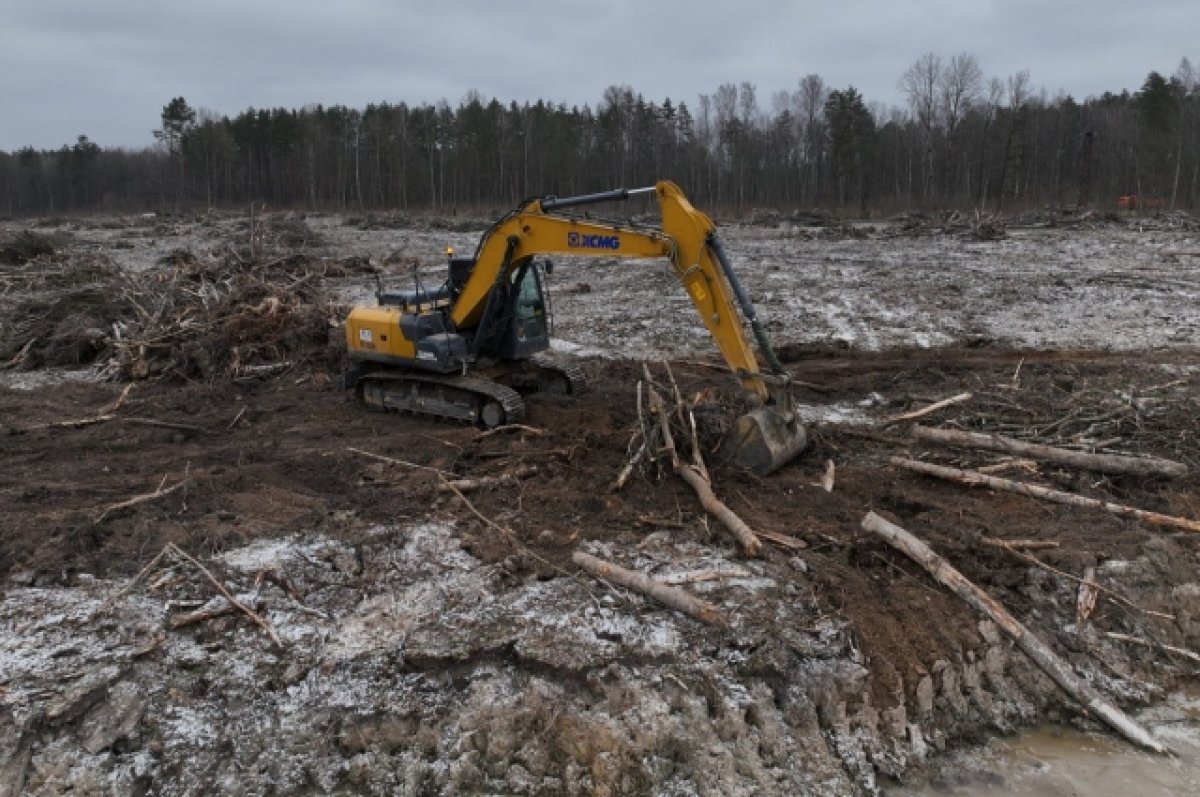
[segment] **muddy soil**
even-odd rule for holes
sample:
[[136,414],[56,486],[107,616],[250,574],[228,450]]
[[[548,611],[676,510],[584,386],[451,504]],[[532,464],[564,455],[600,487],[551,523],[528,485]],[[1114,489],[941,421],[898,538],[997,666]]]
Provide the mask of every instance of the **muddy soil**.
[[[555,271],[556,350],[583,366],[593,390],[579,397],[529,396],[526,429],[483,436],[475,429],[356,408],[320,356],[256,378],[242,373],[105,382],[104,361],[22,371],[15,351],[0,392],[0,575],[0,794],[123,793],[861,794],[921,779],[943,752],[1048,720],[1094,727],[989,624],[857,524],[872,509],[914,531],[1045,638],[1110,697],[1125,706],[1151,705],[1196,671],[1185,659],[1104,637],[1109,630],[1184,648],[1200,648],[1199,539],[1106,514],[947,484],[895,470],[886,460],[899,453],[959,466],[1006,465],[1001,456],[920,447],[886,417],[968,390],[975,397],[925,421],[1089,449],[1175,458],[1194,474],[1177,480],[1114,477],[1022,463],[1004,474],[1169,514],[1200,518],[1200,366],[1195,225],[1161,221],[1083,229],[1024,229],[990,243],[881,225],[868,231],[730,228],[726,241],[768,317],[814,441],[799,461],[763,479],[709,457],[716,491],[752,526],[797,539],[748,560],[667,468],[647,467],[618,492],[610,487],[629,457],[642,357],[668,357],[685,395],[706,394],[712,407],[736,407],[735,386],[674,294],[664,267],[604,260]],[[416,264],[436,276],[441,243],[470,250],[473,231],[324,217],[280,219],[272,245],[308,264],[335,301],[364,291],[351,262],[405,281]],[[51,228],[59,259],[103,258],[105,270],[151,275],[180,247],[213,261],[248,244],[240,219],[72,221]],[[711,628],[581,574],[569,561],[577,548],[677,583],[719,606],[730,627]],[[1103,599],[1087,624],[1075,624],[1076,583],[983,543],[985,536],[1058,542],[1038,557],[1075,576],[1087,567],[1139,608]],[[537,475],[460,500],[440,489],[441,474],[472,478],[511,472],[535,465]],[[6,270],[5,309],[62,286],[36,281],[37,258]],[[170,542],[194,557],[271,631],[230,606],[196,565],[162,550]],[[820,486],[830,461],[836,473],[832,492]]]

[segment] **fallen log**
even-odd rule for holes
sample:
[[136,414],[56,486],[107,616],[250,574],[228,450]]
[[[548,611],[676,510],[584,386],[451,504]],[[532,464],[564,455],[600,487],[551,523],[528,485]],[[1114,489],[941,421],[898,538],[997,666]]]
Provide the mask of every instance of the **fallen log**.
[[128,383],[112,404],[100,411],[100,415],[115,413],[123,405],[129,394],[134,386],[134,383]]
[[683,462],[679,456],[670,429],[668,413],[660,397],[653,387],[647,370],[646,376],[649,398],[649,411],[659,418],[663,448],[669,456],[673,470],[696,494],[704,509],[719,520],[738,540],[746,556],[755,557],[762,546],[754,531],[735,513],[716,496],[709,481],[694,467]]
[[119,590],[103,602],[92,614],[93,619],[108,610],[117,600],[145,578],[150,572],[169,551],[169,547],[165,546],[159,553]]
[[125,423],[162,428],[197,434],[205,432],[204,428],[191,424],[172,421],[165,421],[151,418],[133,417],[122,417],[120,420]]
[[282,641],[267,621],[250,608],[233,596],[219,580],[200,562],[173,543],[168,543],[166,547],[172,555],[182,559],[196,568],[234,609],[244,614],[256,625],[262,629],[276,646],[283,647]]
[[923,567],[937,581],[952,591],[977,611],[995,622],[1033,662],[1055,681],[1063,691],[1080,703],[1083,707],[1138,746],[1164,755],[1170,751],[1145,729],[1109,702],[1092,686],[1073,672],[1070,665],[1057,656],[1044,642],[1021,624],[997,601],[969,580],[920,540],[904,529],[869,511],[862,521],[862,529],[875,533]]
[[453,475],[447,472],[431,466],[418,464],[373,453],[352,447],[347,447],[348,451],[389,464],[401,465],[406,467],[428,471],[437,474],[441,479],[446,480],[448,476]]
[[884,427],[905,421],[917,419],[933,413],[943,408],[970,400],[973,395],[969,392],[965,392],[933,403],[925,407],[884,419],[880,425]]
[[759,530],[756,534],[760,537],[776,544],[782,547],[794,550],[800,550],[808,547],[808,543],[804,540],[782,533],[773,531],[769,530]]
[[26,359],[31,348],[37,340],[37,338],[30,338],[15,356],[7,362],[0,366],[0,370],[6,370],[15,368],[22,364]]
[[1057,503],[1088,508],[1098,508],[1120,516],[1129,517],[1155,525],[1181,529],[1200,533],[1200,521],[1159,513],[1030,484],[988,475],[974,471],[958,469],[892,456],[889,461],[894,465],[912,471],[973,486],[984,486],[994,489],[1016,493]]
[[87,418],[66,420],[39,424],[12,430],[12,433],[21,434],[31,431],[54,428],[81,428],[91,425],[108,422],[116,419],[116,415],[110,413],[108,414],[101,414]]
[[526,479],[538,474],[539,470],[535,465],[524,465],[511,471],[493,476],[486,476],[477,478],[449,479],[441,481],[438,486],[438,492],[452,492],[456,491],[468,492],[491,488],[515,483],[521,479]]
[[1060,547],[1060,542],[1056,541],[1048,540],[1018,539],[1008,540],[996,538],[985,537],[980,540],[985,545],[1001,548],[1016,550],[1027,550],[1054,549]]
[[1037,473],[1037,463],[1031,459],[1007,458],[999,462],[976,468],[980,473],[998,473],[1007,470],[1023,470],[1029,473]]
[[642,573],[626,569],[581,551],[575,551],[572,557],[573,562],[594,576],[628,588],[653,599],[668,607],[706,623],[725,627],[728,623],[716,607],[681,590],[658,581]]
[[135,496],[111,505],[103,509],[93,520],[94,525],[98,525],[114,512],[167,496],[186,486],[191,481],[190,477],[186,476],[180,481],[169,487],[164,487],[166,476],[155,492]]
[[522,424],[504,424],[478,433],[475,437],[476,440],[484,439],[498,434],[517,431],[537,436],[546,434],[545,430]]
[[827,459],[826,467],[819,485],[826,493],[831,493],[834,487],[836,467],[833,459]]
[[1146,647],[1155,647],[1172,654],[1180,656],[1200,665],[1200,655],[1193,651],[1164,643],[1148,640],[1117,632],[1104,632],[1104,636],[1114,640]]
[[694,583],[717,580],[728,578],[747,578],[753,576],[750,572],[740,568],[725,570],[709,570],[672,573],[660,576],[656,579],[659,583],[670,586],[676,586],[681,584]]
[[673,464],[674,470],[695,492],[701,505],[707,512],[715,517],[737,538],[746,556],[753,557],[758,554],[761,544],[755,532],[737,515],[716,496],[707,480],[691,467],[675,459]]
[[632,475],[639,462],[643,459],[647,451],[644,439],[639,447],[630,458],[619,474],[611,489],[614,491],[620,491],[624,486]]
[[262,379],[283,373],[294,367],[294,363],[290,361],[283,361],[274,363],[236,366],[232,368],[233,376],[236,381],[246,381],[254,379]]
[[[238,608],[221,596],[216,597],[196,610],[171,616],[167,622],[169,628],[175,630],[202,623],[221,617],[232,615],[239,612]],[[243,604],[249,606],[248,601]]]
[[913,433],[919,440],[959,448],[979,449],[1025,456],[1040,460],[1082,469],[1113,474],[1130,474],[1148,476],[1182,477],[1187,474],[1188,468],[1185,464],[1164,459],[1134,457],[1112,454],[1095,454],[1026,442],[998,435],[915,426]]

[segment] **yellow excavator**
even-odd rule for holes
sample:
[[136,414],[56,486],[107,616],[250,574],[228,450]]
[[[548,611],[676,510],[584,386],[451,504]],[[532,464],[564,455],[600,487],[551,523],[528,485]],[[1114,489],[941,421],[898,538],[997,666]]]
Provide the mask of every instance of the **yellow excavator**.
[[[729,366],[746,391],[751,410],[737,420],[722,445],[722,452],[743,467],[767,475],[795,457],[806,446],[806,434],[791,405],[788,376],[773,350],[753,306],[734,273],[711,218],[694,208],[677,185],[664,180],[651,187],[616,190],[567,198],[549,197],[527,200],[487,229],[472,257],[456,257],[448,250],[448,279],[439,287],[376,292],[377,307],[355,307],[347,317],[346,336],[350,366],[345,383],[365,406],[473,422],[488,428],[521,421],[526,409],[520,392],[532,390],[573,394],[587,387],[580,369],[549,357],[552,314],[544,277],[553,268],[550,261],[534,263],[537,256],[558,255],[667,259]],[[654,193],[661,213],[658,227],[608,223],[585,218],[572,209]],[[745,316],[770,373],[763,373],[742,329]]]

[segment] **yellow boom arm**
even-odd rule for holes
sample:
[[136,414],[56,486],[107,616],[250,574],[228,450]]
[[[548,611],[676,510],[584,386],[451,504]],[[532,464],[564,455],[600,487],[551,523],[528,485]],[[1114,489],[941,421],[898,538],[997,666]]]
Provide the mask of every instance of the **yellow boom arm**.
[[[753,309],[733,276],[715,233],[716,226],[708,216],[694,208],[676,184],[663,180],[650,189],[612,192],[565,200],[532,200],[496,224],[484,237],[476,254],[476,266],[449,314],[457,328],[468,328],[480,322],[490,289],[498,278],[506,277],[524,261],[536,255],[557,254],[627,258],[667,258],[730,368],[760,400],[767,403],[771,394],[759,373],[759,365],[745,338],[737,305],[749,319],[772,370],[782,371],[753,314]],[[653,190],[661,210],[661,229],[648,230],[623,227],[555,214],[554,209],[614,199]]]

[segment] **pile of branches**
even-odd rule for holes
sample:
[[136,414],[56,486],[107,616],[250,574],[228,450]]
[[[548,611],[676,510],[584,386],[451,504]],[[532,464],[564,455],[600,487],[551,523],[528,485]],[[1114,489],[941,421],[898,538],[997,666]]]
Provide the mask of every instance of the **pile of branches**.
[[29,369],[49,365],[70,365],[92,361],[102,352],[104,332],[98,328],[110,305],[108,285],[120,278],[120,270],[106,257],[91,255],[69,258],[62,254],[49,239],[34,233],[24,232],[0,246],[0,367]]
[[24,230],[7,240],[0,242],[0,264],[20,265],[41,257],[47,257],[53,255],[56,249],[54,242],[45,236],[28,230]]
[[1070,369],[1019,366],[1011,376],[974,391],[972,400],[964,405],[954,424],[958,429],[1008,436],[1019,440],[1077,450],[1099,452],[1170,455],[1193,466],[1200,465],[1195,449],[1200,439],[1194,420],[1200,402],[1196,376],[1147,370],[1145,383],[1116,382]]
[[[703,456],[702,434],[696,411],[704,396],[699,393],[690,403],[685,401],[669,365],[664,361],[663,365],[670,384],[670,393],[654,380],[647,364],[643,363],[643,379],[637,386],[637,405],[639,422],[628,445],[629,460],[614,484],[614,489],[620,490],[636,470],[645,470],[652,464],[661,471],[663,462],[692,489],[707,512],[717,518],[738,541],[745,556],[756,556],[760,546],[758,535],[717,497],[713,490],[711,476]],[[672,398],[664,400],[664,393]]]
[[[300,366],[332,367],[340,358],[340,338],[335,329],[339,316],[318,285],[328,269],[298,254],[268,262],[246,261],[233,253],[222,259],[201,259],[188,250],[175,250],[155,270],[137,274],[124,272],[111,265],[90,270],[88,279],[44,284],[13,306],[0,330],[0,367],[29,369],[47,366],[98,365],[104,377],[117,380],[160,378],[209,380],[275,374]],[[78,271],[80,263],[64,267],[64,273]]]
[[984,214],[978,211],[973,214],[968,214],[956,210],[943,212],[933,216],[917,212],[906,212],[892,217],[888,226],[884,228],[882,238],[923,238],[952,235],[972,240],[987,241],[1001,240],[1007,236],[1007,222],[998,214]]
[[999,215],[984,215],[976,212],[974,220],[966,234],[972,239],[982,241],[992,241],[1001,240],[1007,237],[1007,224]]

